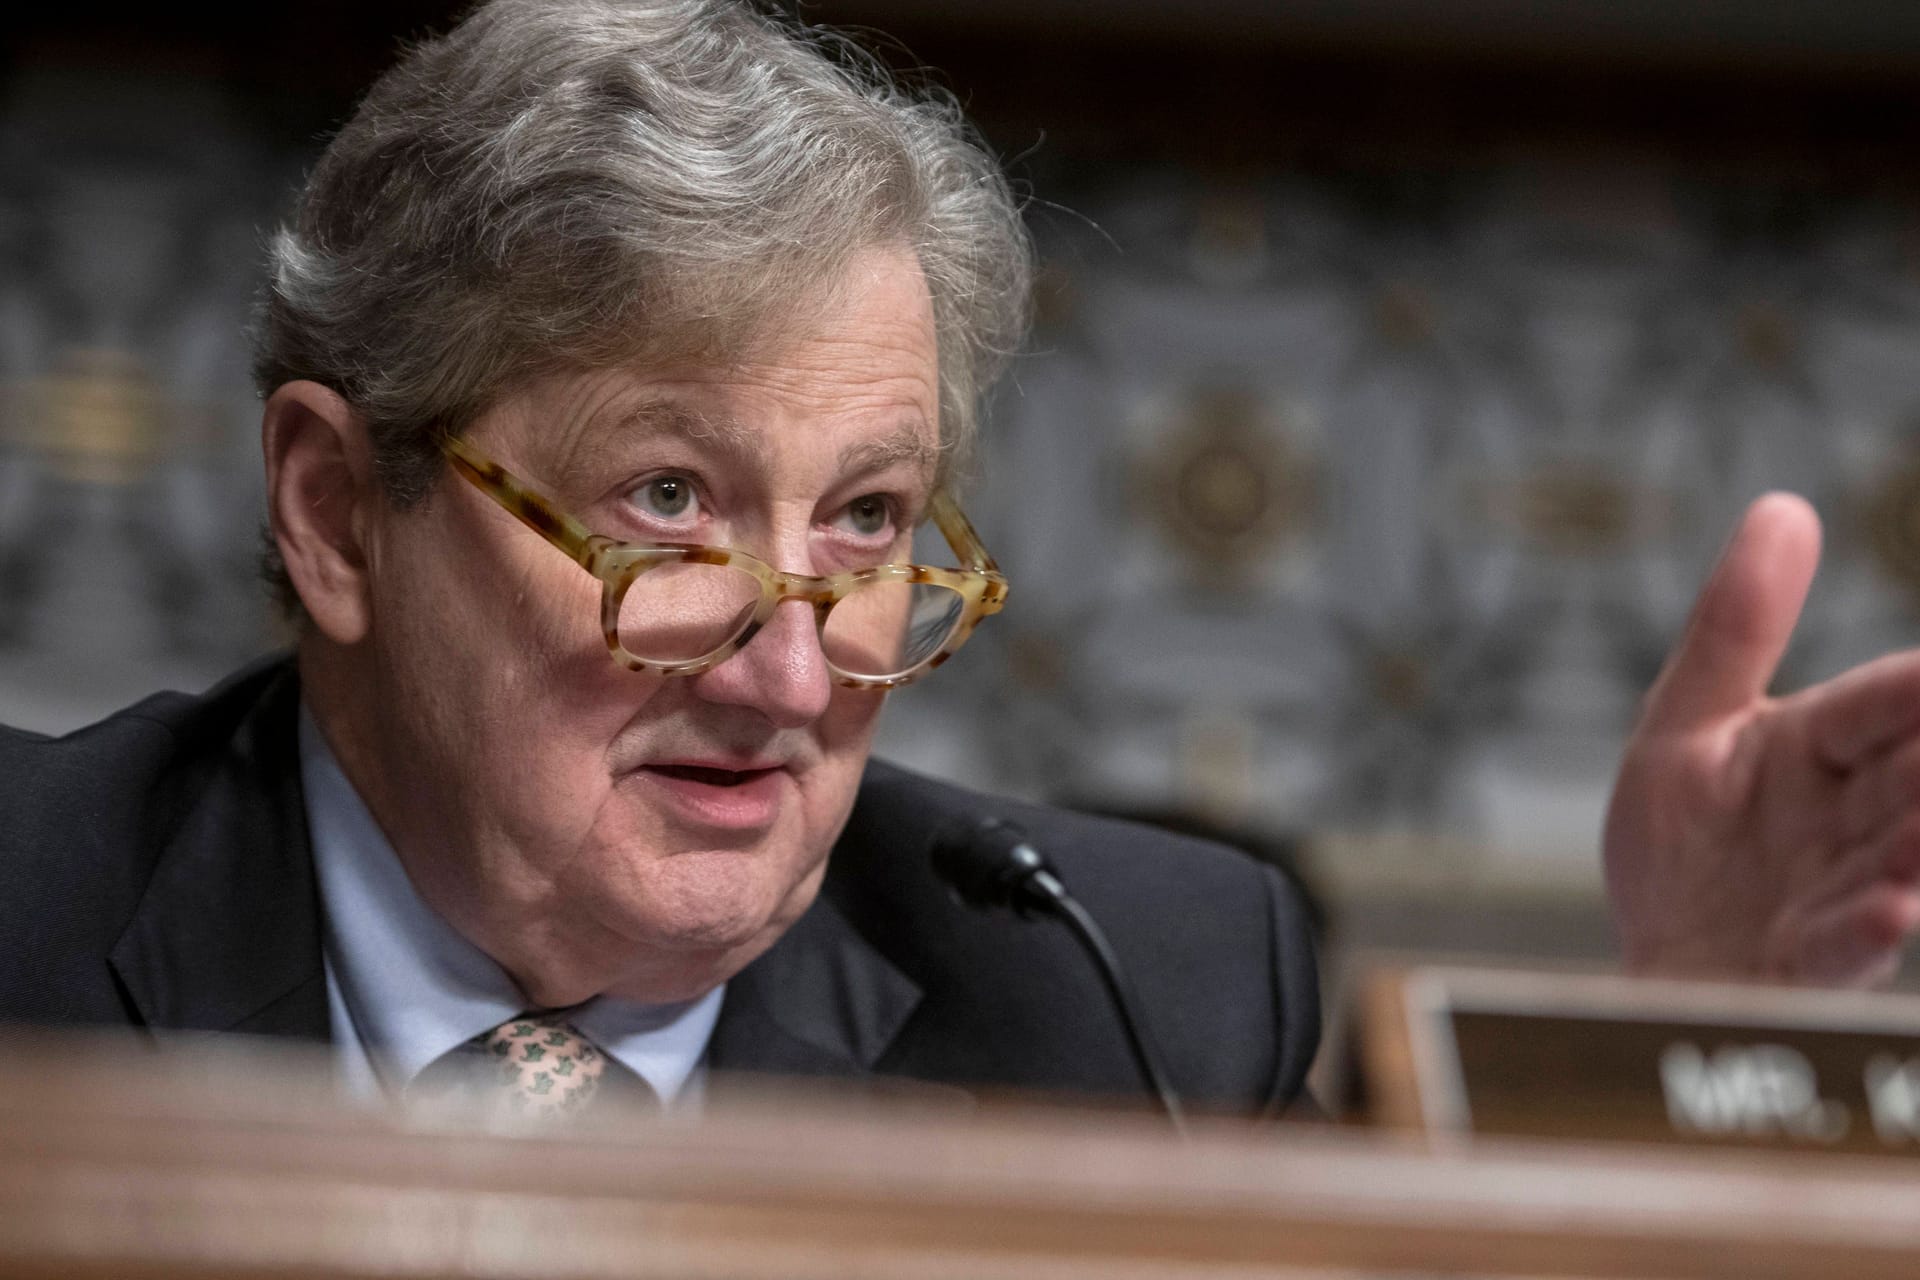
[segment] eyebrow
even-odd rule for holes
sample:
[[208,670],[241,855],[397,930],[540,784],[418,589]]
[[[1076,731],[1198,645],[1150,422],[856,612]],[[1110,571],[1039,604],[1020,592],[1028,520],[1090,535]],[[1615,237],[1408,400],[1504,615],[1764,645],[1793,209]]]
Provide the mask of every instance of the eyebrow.
[[853,443],[844,448],[839,455],[838,464],[842,473],[873,472],[904,462],[923,474],[932,475],[937,468],[940,452],[939,448],[926,442],[921,433],[908,424],[902,424],[884,437]]
[[[736,417],[703,413],[675,399],[649,399],[615,414],[606,425],[583,435],[578,447],[570,452],[562,468],[562,483],[573,486],[594,476],[610,454],[637,438],[672,436],[714,448],[741,465],[766,470],[772,463],[763,435]],[[927,442],[914,423],[902,423],[882,437],[852,443],[842,449],[836,461],[842,474],[873,473],[904,462],[926,477],[936,474],[942,449]]]
[[764,467],[768,460],[766,447],[759,434],[734,417],[704,414],[674,399],[650,399],[627,408],[583,435],[577,448],[569,452],[562,469],[562,482],[572,485],[595,475],[608,458],[637,438],[671,436],[713,447],[741,464]]

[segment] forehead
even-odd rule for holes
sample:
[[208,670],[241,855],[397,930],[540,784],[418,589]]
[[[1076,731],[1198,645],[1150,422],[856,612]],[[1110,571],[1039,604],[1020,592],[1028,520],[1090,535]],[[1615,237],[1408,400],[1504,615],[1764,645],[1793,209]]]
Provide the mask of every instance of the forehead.
[[858,257],[808,303],[773,325],[751,349],[730,360],[647,363],[557,377],[534,389],[527,405],[542,453],[563,470],[594,469],[634,452],[672,444],[765,470],[833,464],[839,468],[903,465],[934,471],[939,457],[939,372],[934,321],[924,279],[910,254],[876,251]]

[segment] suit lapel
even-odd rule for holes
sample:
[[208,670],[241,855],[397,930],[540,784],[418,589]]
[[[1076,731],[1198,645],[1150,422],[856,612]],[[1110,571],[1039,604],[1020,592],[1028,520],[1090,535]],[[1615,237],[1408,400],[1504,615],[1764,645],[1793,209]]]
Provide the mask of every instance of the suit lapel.
[[921,1000],[920,989],[859,935],[823,894],[771,949],[729,982],[722,1011],[709,1047],[708,1062],[716,1071],[823,1077],[870,1076]]
[[[299,779],[295,725],[299,686],[289,665],[264,673],[255,672],[213,699],[205,718],[178,730],[193,779],[185,813],[168,837],[139,908],[110,953],[110,962],[149,1028],[250,1032],[326,1040],[329,1029],[318,903]],[[253,703],[229,730],[217,709],[243,697]],[[192,758],[198,731],[206,731],[204,755]]]

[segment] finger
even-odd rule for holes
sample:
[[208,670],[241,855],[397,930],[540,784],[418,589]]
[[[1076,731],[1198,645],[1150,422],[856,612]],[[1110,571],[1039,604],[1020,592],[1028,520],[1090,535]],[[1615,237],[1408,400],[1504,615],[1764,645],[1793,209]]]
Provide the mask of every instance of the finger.
[[1823,871],[1797,896],[1811,910],[1854,896],[1875,882],[1906,884],[1920,883],[1920,813],[1908,813],[1869,839],[1843,849]]
[[1920,811],[1920,737],[1911,737],[1896,742],[1886,754],[1863,762],[1846,780],[1837,799],[1838,839],[1849,846],[1864,841],[1907,814]]
[[1920,925],[1920,890],[1911,885],[1878,882],[1810,917],[1800,934],[1795,955],[1788,961],[1789,976],[1795,980],[1826,985],[1868,986],[1889,978],[1898,967],[1904,945]]
[[1820,519],[1798,495],[1777,492],[1764,495],[1750,505],[1698,598],[1682,637],[1648,695],[1642,725],[1654,729],[1685,729],[1737,712],[1764,695],[1792,633],[1817,566],[1820,543]]
[[1796,701],[1805,701],[1814,749],[1825,763],[1840,771],[1857,768],[1876,754],[1899,747],[1901,740],[1920,733],[1920,650],[1910,650],[1877,658],[1796,696]]

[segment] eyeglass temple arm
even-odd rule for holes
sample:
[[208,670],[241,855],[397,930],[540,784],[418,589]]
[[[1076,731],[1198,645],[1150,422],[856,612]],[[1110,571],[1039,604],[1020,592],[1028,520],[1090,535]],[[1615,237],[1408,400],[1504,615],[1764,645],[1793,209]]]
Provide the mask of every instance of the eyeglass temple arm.
[[929,507],[932,518],[953,551],[969,569],[997,575],[1001,574],[997,564],[986,550],[979,536],[954,499],[943,489],[934,494]]
[[507,511],[585,568],[592,569],[591,561],[600,539],[579,522],[558,509],[550,500],[523,486],[503,468],[456,436],[446,436],[441,439],[441,448],[460,472]]

